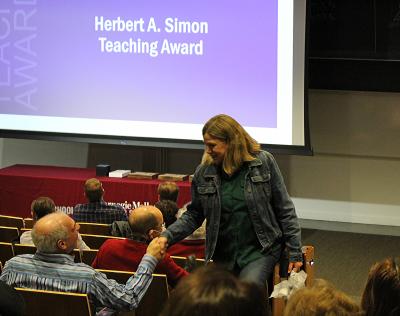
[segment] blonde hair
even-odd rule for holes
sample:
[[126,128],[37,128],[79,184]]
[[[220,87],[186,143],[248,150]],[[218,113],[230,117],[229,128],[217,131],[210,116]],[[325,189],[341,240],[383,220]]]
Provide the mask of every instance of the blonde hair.
[[350,298],[344,293],[334,288],[331,284],[324,280],[319,279],[315,281],[313,286],[300,289],[293,294],[289,299],[284,312],[284,316],[298,316],[302,315],[315,316],[321,315],[330,316],[346,316],[361,315],[359,306]]
[[[241,167],[244,162],[255,160],[255,156],[261,149],[260,144],[250,136],[240,124],[236,120],[229,116],[224,114],[220,114],[213,117],[206,122],[202,130],[203,137],[206,134],[223,141],[227,144],[227,150],[222,165],[223,170],[229,175],[233,174],[237,170]],[[202,159],[202,164],[209,165],[212,163],[212,159],[205,149]]]

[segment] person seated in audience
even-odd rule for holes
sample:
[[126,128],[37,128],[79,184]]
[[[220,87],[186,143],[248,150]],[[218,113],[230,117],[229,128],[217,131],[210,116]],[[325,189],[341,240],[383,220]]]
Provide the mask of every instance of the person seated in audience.
[[96,308],[104,306],[116,310],[132,310],[136,308],[149,287],[152,280],[152,274],[158,262],[165,257],[165,249],[156,237],[148,246],[143,257],[137,267],[131,268],[137,272],[124,284],[119,284],[114,280],[109,279],[103,274],[83,263],[75,263],[73,258],[70,254],[76,246],[79,228],[79,224],[62,212],[56,212],[45,216],[37,221],[32,230],[32,239],[38,251],[34,254],[26,254],[15,256],[6,262],[0,280],[14,287],[21,287],[44,290],[83,293],[88,294],[91,301]]
[[[190,235],[184,239],[180,241],[171,246],[167,250],[168,254],[175,256],[189,257],[194,255],[195,257],[200,259],[204,259],[205,255],[205,238],[206,224],[206,220],[204,220],[203,224]],[[184,207],[179,210],[177,214],[177,219],[186,211],[186,207]]]
[[387,258],[382,261],[377,263],[372,266],[369,272],[365,288],[362,295],[361,306],[364,311],[366,316],[389,316],[400,315],[400,257],[395,258]]
[[[159,236],[163,229],[163,217],[161,211],[153,206],[141,206],[133,211],[130,215],[128,221],[132,231],[132,239],[112,239],[106,240],[99,250],[92,266],[98,269],[106,269],[126,271],[135,271],[137,266],[146,250],[148,242]],[[165,258],[156,266],[155,273],[166,274],[169,285],[173,287],[177,284],[180,279],[189,273],[180,267],[166,254]]]
[[248,283],[240,280],[231,273],[212,264],[200,268],[181,281],[171,294],[160,316],[197,316],[201,315],[214,316],[265,316],[269,315],[268,302],[265,291],[253,283]]
[[159,201],[168,200],[172,201],[176,203],[178,198],[179,192],[179,188],[175,182],[167,181],[166,181],[159,184],[157,190],[158,197]]
[[175,201],[169,200],[161,200],[157,202],[156,201],[155,207],[159,209],[162,213],[164,220],[166,228],[167,227],[172,224],[177,220],[177,214],[179,209]]
[[[31,203],[31,215],[34,223],[44,216],[55,212],[55,203],[51,198],[47,197],[40,197],[36,199]],[[32,234],[31,236],[31,231],[26,231],[20,235],[20,240],[21,244],[33,245]],[[78,236],[77,247],[81,250],[86,250],[90,249],[82,239],[79,233]]]
[[5,316],[21,316],[26,315],[26,309],[25,302],[22,296],[12,287],[11,287],[4,282],[0,280],[0,315]]
[[321,316],[325,315],[337,316],[335,315],[346,316],[361,315],[360,308],[353,300],[344,293],[338,290],[325,280],[317,279],[311,287],[305,287],[298,290],[290,297],[284,311],[284,316],[301,316],[305,315],[310,316]]
[[87,222],[98,223],[111,224],[115,221],[127,221],[127,217],[125,209],[121,206],[117,204],[113,205],[108,204],[104,201],[103,197],[105,192],[100,181],[95,178],[91,178],[86,181],[84,185],[84,193],[89,203],[83,204],[78,204],[74,207],[73,216],[74,220],[78,222]]

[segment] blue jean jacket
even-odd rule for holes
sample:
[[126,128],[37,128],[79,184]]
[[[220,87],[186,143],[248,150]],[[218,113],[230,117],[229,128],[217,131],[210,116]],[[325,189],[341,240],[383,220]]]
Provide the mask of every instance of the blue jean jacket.
[[[248,163],[248,171],[245,177],[244,193],[250,216],[256,234],[263,251],[267,252],[275,242],[285,242],[291,262],[302,261],[300,228],[293,203],[288,194],[278,166],[272,154],[262,150],[254,160]],[[212,259],[217,243],[221,213],[221,180],[215,165],[199,165],[196,170],[191,187],[192,202],[188,205],[187,211],[161,235],[167,238],[170,245],[174,244],[187,236],[200,226],[206,218],[206,251],[205,256],[207,261]]]

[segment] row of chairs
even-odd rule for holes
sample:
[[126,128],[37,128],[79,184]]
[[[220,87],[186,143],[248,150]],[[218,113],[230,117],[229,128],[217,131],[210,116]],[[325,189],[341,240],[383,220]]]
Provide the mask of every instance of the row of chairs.
[[[91,316],[95,314],[89,302],[88,294],[59,292],[53,291],[37,290],[22,288],[15,288],[24,298],[26,305],[27,316],[52,316],[56,314],[59,316]],[[159,315],[166,301],[168,300],[169,294],[166,275],[160,274],[153,274],[153,280],[148,290],[136,310],[128,312],[121,312],[117,315],[124,316],[154,316]],[[129,272],[110,270],[99,270],[97,270],[107,275],[108,278],[113,279],[123,284],[135,273]]]

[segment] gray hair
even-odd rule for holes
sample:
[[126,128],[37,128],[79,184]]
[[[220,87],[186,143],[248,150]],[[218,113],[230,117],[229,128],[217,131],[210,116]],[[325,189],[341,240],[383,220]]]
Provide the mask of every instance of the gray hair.
[[31,232],[32,240],[38,251],[45,253],[57,253],[59,249],[56,243],[60,240],[64,240],[68,239],[69,233],[68,229],[62,222],[57,222],[53,230],[49,234],[41,233],[36,231],[36,224],[33,228]]

